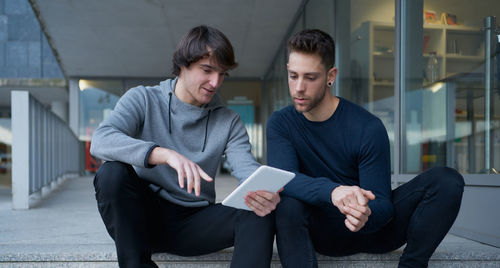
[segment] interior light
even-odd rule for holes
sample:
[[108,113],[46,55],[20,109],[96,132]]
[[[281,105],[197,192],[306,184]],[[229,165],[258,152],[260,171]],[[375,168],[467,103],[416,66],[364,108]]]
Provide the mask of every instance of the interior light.
[[441,89],[443,87],[444,83],[442,82],[438,82],[436,83],[430,87],[431,92],[435,93]]
[[90,83],[87,80],[81,79],[79,81],[79,87],[82,92],[84,90],[91,87]]

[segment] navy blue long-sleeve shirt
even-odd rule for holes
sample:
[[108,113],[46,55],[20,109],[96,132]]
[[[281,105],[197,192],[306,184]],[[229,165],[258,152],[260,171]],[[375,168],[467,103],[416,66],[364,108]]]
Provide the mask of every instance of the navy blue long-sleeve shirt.
[[309,121],[291,105],[273,113],[270,118],[267,125],[267,157],[268,165],[293,172],[297,175],[291,182],[286,185],[282,194],[295,198],[309,204],[320,206],[333,206],[331,199],[331,193],[338,185],[357,185],[363,189],[372,191],[376,198],[368,203],[372,213],[366,224],[360,231],[367,233],[377,231],[391,219],[394,211],[391,199],[390,172],[390,149],[387,133],[380,119],[376,117],[361,107],[340,97],[339,105],[333,115],[325,121],[319,122]]

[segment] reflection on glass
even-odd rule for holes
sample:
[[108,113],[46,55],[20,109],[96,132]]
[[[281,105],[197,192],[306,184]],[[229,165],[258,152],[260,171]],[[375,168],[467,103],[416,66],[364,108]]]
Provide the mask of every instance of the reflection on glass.
[[85,141],[90,141],[92,136],[93,132],[102,121],[113,109],[121,95],[122,89],[122,84],[120,81],[106,80],[82,80],[79,81],[80,91],[80,122],[79,139]]
[[[387,130],[390,142],[391,159],[393,159],[394,151],[394,64],[395,61],[394,52],[395,35],[394,20],[395,11],[394,1],[390,0],[377,1],[361,0],[339,1],[338,6],[342,17],[336,21],[350,21],[349,27],[341,27],[337,36],[338,62],[339,73],[338,80],[339,95],[362,106],[381,119]],[[394,170],[394,161],[391,160],[391,170]]]
[[[485,44],[485,33],[481,30],[485,17],[492,15],[490,10],[500,10],[500,2],[491,0],[484,1],[481,5],[464,1],[458,6],[455,1],[425,0],[422,7],[415,3],[404,12],[414,15],[408,17],[406,30],[407,36],[405,47],[407,52],[402,56],[407,71],[402,78],[405,84],[403,115],[403,144],[401,169],[402,173],[418,173],[435,166],[451,166],[463,173],[494,173],[495,167],[500,167],[500,115],[499,111],[500,95],[498,90],[487,91],[485,85],[485,49],[489,44]],[[492,81],[498,86],[498,47],[495,43],[492,54],[488,56],[497,67],[493,67]],[[425,14],[421,20],[419,14]]]
[[90,142],[94,131],[103,120],[111,113],[119,99],[123,90],[123,83],[119,80],[88,80],[80,79],[79,82],[80,93],[79,100],[79,119],[80,123],[79,134],[79,139],[85,142],[85,169],[87,172],[96,173],[100,165],[101,161],[90,155]]
[[[264,85],[264,93],[268,101],[265,110],[268,118],[272,112],[291,104],[291,100],[289,96],[288,83],[286,65],[287,60],[286,43],[285,46],[281,47],[276,58],[273,62],[269,73],[265,74]],[[291,31],[287,37],[289,37],[293,34],[306,28],[314,28],[322,30],[332,35],[333,36],[334,29],[333,20],[333,2],[329,0],[319,0],[315,1],[309,1],[301,11],[302,12],[293,26]]]
[[12,141],[11,122],[11,118],[0,118],[0,187],[11,187],[11,183],[12,173],[11,175],[12,161],[11,155],[12,147]]

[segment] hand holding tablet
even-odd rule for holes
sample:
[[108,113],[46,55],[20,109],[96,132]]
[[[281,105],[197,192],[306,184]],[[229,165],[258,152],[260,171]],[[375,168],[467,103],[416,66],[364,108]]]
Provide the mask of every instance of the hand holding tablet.
[[251,210],[245,203],[244,197],[248,192],[252,192],[256,191],[261,190],[267,191],[275,193],[281,188],[285,186],[295,175],[294,173],[264,165],[260,167],[253,173],[240,185],[229,195],[222,201],[222,204],[228,206],[240,209]]

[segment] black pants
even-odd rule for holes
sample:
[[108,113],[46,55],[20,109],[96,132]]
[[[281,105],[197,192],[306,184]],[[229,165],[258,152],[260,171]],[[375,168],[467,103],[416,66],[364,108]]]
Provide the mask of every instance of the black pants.
[[464,185],[464,181],[461,175],[453,169],[443,167],[431,169],[421,174],[393,191],[392,196],[395,212],[393,219],[378,231],[373,233],[351,232],[344,224],[345,216],[335,207],[320,207],[308,205],[291,197],[283,197],[276,210],[277,244],[280,257],[283,267],[317,267],[315,251],[328,256],[344,256],[361,252],[370,253],[384,253],[392,251],[407,243],[399,263],[399,267],[426,267],[431,256],[451,227],[458,213],[460,207]]
[[99,211],[108,232],[115,242],[120,267],[158,267],[151,259],[151,253],[165,252],[183,256],[193,256],[214,252],[234,245],[234,250],[231,267],[269,267],[272,255],[274,234],[274,215],[260,217],[249,211],[235,209],[217,204],[196,208],[188,208],[173,204],[157,196],[148,186],[148,182],[138,177],[132,166],[119,162],[106,162],[101,167],[95,177],[94,184]]

